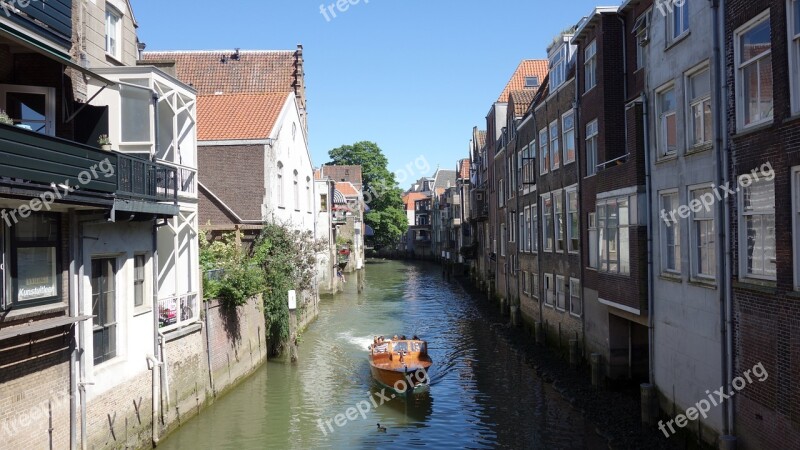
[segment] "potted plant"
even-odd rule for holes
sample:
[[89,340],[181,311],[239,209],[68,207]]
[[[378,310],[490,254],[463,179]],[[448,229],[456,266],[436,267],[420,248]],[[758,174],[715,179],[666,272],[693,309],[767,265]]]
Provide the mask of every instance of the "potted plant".
[[12,126],[14,125],[13,120],[4,110],[0,109],[0,124],[10,125]]
[[111,143],[107,134],[101,134],[98,138],[98,143],[103,150],[110,151],[112,150],[111,145]]

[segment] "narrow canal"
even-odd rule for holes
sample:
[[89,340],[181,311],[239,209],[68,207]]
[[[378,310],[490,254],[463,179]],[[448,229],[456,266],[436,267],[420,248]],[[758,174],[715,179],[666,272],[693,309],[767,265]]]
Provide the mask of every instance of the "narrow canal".
[[[261,370],[169,437],[159,448],[168,449],[385,449],[417,447],[444,448],[608,448],[587,421],[538,376],[532,366],[496,331],[504,324],[481,313],[476,299],[458,284],[442,281],[441,270],[437,265],[377,261],[367,265],[365,292],[356,294],[355,277],[348,279],[347,292],[322,301],[319,319],[302,335],[298,365],[269,361]],[[370,376],[366,350],[374,334],[416,334],[429,341],[429,352],[435,364],[430,373],[432,384],[428,393],[411,399],[395,398],[375,408],[369,400],[382,401]],[[367,400],[372,410],[340,427],[332,422],[333,432],[323,423]],[[377,431],[377,422],[388,429],[384,432]]]

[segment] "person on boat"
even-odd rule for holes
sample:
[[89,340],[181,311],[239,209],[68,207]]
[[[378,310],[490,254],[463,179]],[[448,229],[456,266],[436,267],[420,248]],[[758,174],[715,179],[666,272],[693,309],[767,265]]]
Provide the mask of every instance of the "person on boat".
[[399,339],[398,336],[399,335],[394,335],[392,339],[393,341],[397,341]]
[[402,341],[406,340],[406,336],[405,335],[401,335],[400,338],[400,340],[404,340]]
[[416,340],[415,341],[419,340],[419,337],[416,335],[415,334],[412,338],[412,340]]

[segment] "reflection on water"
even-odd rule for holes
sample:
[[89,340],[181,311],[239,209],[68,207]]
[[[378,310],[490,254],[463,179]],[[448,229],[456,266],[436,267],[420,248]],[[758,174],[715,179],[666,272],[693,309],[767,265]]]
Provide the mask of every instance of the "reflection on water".
[[[362,294],[356,293],[354,283],[348,283],[348,292],[322,301],[320,317],[303,335],[297,366],[271,361],[240,386],[184,426],[158,447],[169,449],[316,449],[386,449],[416,447],[447,448],[607,448],[580,414],[535,375],[535,371],[516,350],[493,331],[493,324],[475,307],[475,300],[460,286],[444,282],[437,265],[385,262],[367,265],[366,288]],[[381,395],[388,396],[371,378],[366,350],[374,335],[415,334],[427,340],[434,365],[429,372],[431,383],[430,390],[408,398],[398,397],[381,403]],[[348,410],[362,408],[365,418]],[[376,423],[386,427],[387,432],[379,432]]]

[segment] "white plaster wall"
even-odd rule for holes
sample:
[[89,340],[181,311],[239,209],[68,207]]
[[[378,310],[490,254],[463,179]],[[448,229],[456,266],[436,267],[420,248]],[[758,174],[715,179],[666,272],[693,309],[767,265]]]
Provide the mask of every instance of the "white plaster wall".
[[[661,277],[661,245],[659,190],[679,188],[679,204],[688,204],[688,186],[704,183],[713,183],[716,170],[714,149],[686,157],[687,111],[685,72],[710,59],[713,53],[712,14],[708,2],[687,2],[690,9],[690,34],[685,38],[668,49],[666,39],[667,19],[654,7],[650,35],[652,40],[645,48],[648,71],[649,106],[651,137],[650,153],[654,160],[656,153],[656,127],[655,106],[656,90],[671,80],[675,81],[678,110],[678,135],[680,139],[677,159],[653,164],[651,212],[654,227],[654,241],[653,256],[656,266],[654,307],[655,333],[654,349],[655,381],[660,393],[684,409],[707,397],[706,390],[716,390],[722,385],[719,289],[690,283],[689,238],[689,221],[684,219],[681,224],[681,257],[682,279],[676,282]],[[705,424],[719,431],[722,425],[722,407],[716,407],[710,412]],[[717,257],[722,258],[722,250],[717,248]],[[724,112],[714,111],[715,117]],[[712,86],[712,105],[715,100]]]
[[145,253],[149,256],[145,269],[146,278],[145,289],[145,305],[152,305],[152,222],[130,223],[114,223],[85,226],[84,237],[84,275],[83,279],[84,293],[82,300],[84,313],[92,315],[91,261],[93,257],[115,257],[117,261],[116,288],[117,348],[117,357],[97,366],[93,364],[94,353],[92,334],[92,320],[87,321],[84,330],[86,373],[88,381],[95,384],[87,386],[87,392],[90,400],[114,387],[140,375],[148,370],[146,356],[153,353],[153,308],[148,306],[135,310],[133,304],[134,254]]

